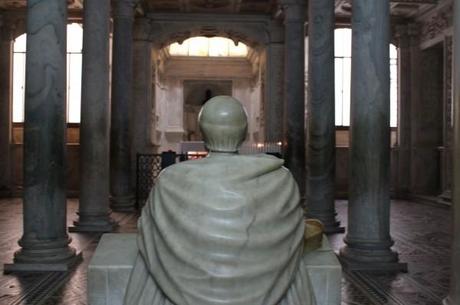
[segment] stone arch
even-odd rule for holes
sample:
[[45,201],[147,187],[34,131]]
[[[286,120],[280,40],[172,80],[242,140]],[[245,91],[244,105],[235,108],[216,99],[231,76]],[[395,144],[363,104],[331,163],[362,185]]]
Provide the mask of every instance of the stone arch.
[[267,28],[267,24],[263,22],[250,22],[243,24],[244,21],[213,22],[205,21],[188,21],[184,22],[176,21],[158,21],[152,19],[150,25],[149,40],[152,41],[154,48],[160,49],[174,42],[181,42],[189,38],[198,36],[213,37],[217,36],[229,38],[236,43],[242,42],[254,49],[259,49],[265,46],[270,41],[269,32]]

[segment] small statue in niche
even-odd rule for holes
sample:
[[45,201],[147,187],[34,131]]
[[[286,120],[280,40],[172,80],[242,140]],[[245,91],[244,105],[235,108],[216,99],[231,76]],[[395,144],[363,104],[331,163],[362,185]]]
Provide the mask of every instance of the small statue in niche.
[[303,259],[305,232],[305,226],[297,184],[291,174],[283,165],[283,160],[267,155],[240,155],[236,152],[246,136],[247,126],[247,116],[241,104],[231,96],[217,96],[208,101],[203,107],[199,115],[199,123],[209,154],[207,158],[180,163],[169,167],[162,172],[154,189],[150,195],[138,224],[139,231],[138,238],[139,253],[132,272],[125,297],[125,305],[213,305],[217,304],[234,305],[314,305],[308,274]]
[[205,97],[202,102],[201,105],[203,105],[209,100],[213,97],[213,94],[211,89],[206,89],[205,92]]

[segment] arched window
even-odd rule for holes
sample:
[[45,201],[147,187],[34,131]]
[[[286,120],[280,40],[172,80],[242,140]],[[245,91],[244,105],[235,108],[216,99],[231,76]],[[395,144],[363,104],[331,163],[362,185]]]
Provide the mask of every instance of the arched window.
[[223,37],[213,37],[211,38],[199,36],[197,37],[193,37],[185,40],[181,43],[174,43],[170,45],[168,49],[171,56],[188,56],[211,57],[244,57],[248,55],[248,49],[246,45],[240,42],[236,44],[230,39]]
[[[80,24],[75,23],[67,25],[67,109],[67,123],[80,123],[80,116],[82,65],[82,48],[83,30]],[[12,117],[14,123],[20,123],[24,122],[25,83],[26,49],[26,45],[27,35],[23,34],[16,39],[14,43],[13,54],[13,110]]]
[[[351,71],[351,49],[352,33],[351,29],[336,29],[335,32],[335,114],[336,126],[350,126],[350,115]],[[390,127],[397,127],[397,50],[395,46],[391,44],[389,45],[390,56]]]

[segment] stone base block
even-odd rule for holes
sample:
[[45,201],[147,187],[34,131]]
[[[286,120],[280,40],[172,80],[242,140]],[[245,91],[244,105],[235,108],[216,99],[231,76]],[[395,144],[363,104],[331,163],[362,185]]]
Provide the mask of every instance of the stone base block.
[[66,272],[71,270],[82,261],[83,257],[81,252],[73,257],[67,260],[62,262],[52,263],[42,263],[44,264],[36,263],[13,263],[4,265],[4,274],[24,272]]
[[326,236],[323,236],[322,246],[314,251],[308,252],[305,255],[308,271],[316,301],[316,305],[337,305],[341,304],[341,290],[342,268],[335,254],[330,246]]
[[341,227],[339,222],[337,225],[338,226],[325,226],[324,230],[325,234],[329,235],[330,234],[344,233],[345,231],[345,227]]
[[107,233],[112,232],[119,226],[116,222],[110,220],[108,221],[90,223],[92,222],[86,222],[74,221],[74,226],[68,228],[70,232],[74,233],[95,232]]
[[88,267],[88,305],[122,305],[125,292],[129,279],[130,274],[135,262],[138,252],[136,238],[136,234],[131,234],[122,233],[118,234],[104,234],[101,239],[93,256]]
[[395,262],[361,262],[349,259],[339,255],[339,259],[344,269],[348,271],[365,271],[380,272],[384,273],[388,272],[392,273],[399,272],[408,272],[408,267],[407,263]]
[[313,212],[309,211],[311,212],[307,212],[307,218],[316,219],[320,221],[323,225],[324,229],[324,233],[330,235],[328,234],[344,233],[345,231],[345,227],[341,227],[340,225],[340,221],[337,221],[336,218],[337,213],[327,214],[325,213]]
[[136,211],[136,207],[135,198],[134,196],[120,197],[116,197],[112,196],[110,199],[110,207],[112,211],[119,212],[132,212]]
[[[88,305],[122,305],[125,292],[134,263],[138,254],[138,250],[136,240],[136,234],[104,234],[100,241],[98,246],[88,268]],[[326,237],[324,237],[322,246],[316,250],[305,254],[308,262],[307,266],[316,300],[316,305],[340,305],[341,287],[341,267],[334,253],[330,247]]]

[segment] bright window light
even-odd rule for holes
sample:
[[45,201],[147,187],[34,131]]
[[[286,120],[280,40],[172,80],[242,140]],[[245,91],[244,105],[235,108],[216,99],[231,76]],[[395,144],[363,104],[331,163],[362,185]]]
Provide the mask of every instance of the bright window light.
[[198,37],[193,37],[186,40],[181,43],[173,43],[168,48],[170,56],[189,56],[212,57],[245,57],[248,53],[248,47],[243,43],[236,44],[230,39],[222,37],[215,37],[209,38],[200,36]]
[[25,88],[25,76],[26,38],[25,34],[18,37],[15,41],[13,51],[13,111],[12,116],[13,122],[24,122],[24,110]]
[[215,37],[210,39],[209,40],[209,56],[215,57],[224,56],[229,56],[229,44],[228,39],[220,37]]
[[189,41],[189,55],[192,56],[209,56],[209,39],[205,37],[196,37],[190,40]]
[[[351,51],[352,33],[351,29],[337,29],[335,32],[335,120],[336,126],[350,126],[351,83]],[[393,45],[391,43],[389,47],[390,55],[390,127],[397,127],[397,85],[398,81],[397,76],[397,48]]]
[[177,43],[177,42],[170,45],[169,48],[169,52],[171,55],[180,56],[188,56],[189,49],[189,45],[188,41],[185,41],[181,44]]
[[230,45],[229,50],[229,56],[234,57],[243,57],[247,56],[248,52],[248,48],[245,44],[241,43],[241,42],[236,45],[232,42]]
[[[82,48],[83,30],[80,24],[73,23],[67,26],[67,122],[72,123],[80,123],[80,118],[81,91],[82,67]],[[13,122],[18,123],[24,122],[25,83],[26,51],[26,45],[27,35],[24,34],[15,39],[13,51],[13,114]]]

